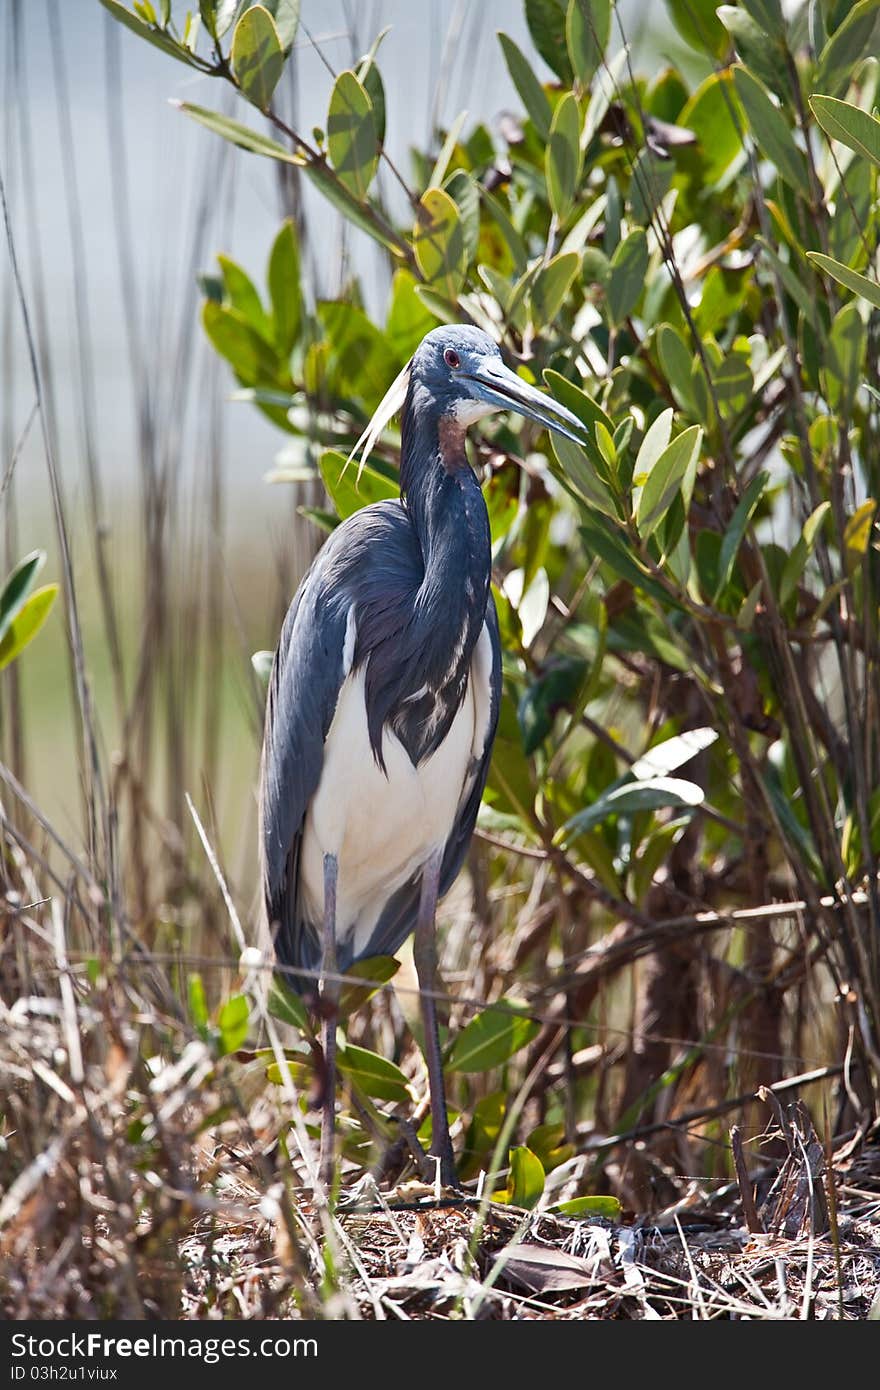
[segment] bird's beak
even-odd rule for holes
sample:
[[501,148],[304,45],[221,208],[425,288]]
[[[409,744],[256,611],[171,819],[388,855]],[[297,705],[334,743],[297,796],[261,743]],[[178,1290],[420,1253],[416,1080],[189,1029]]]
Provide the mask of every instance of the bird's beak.
[[541,391],[531,386],[499,361],[481,363],[475,373],[467,375],[474,396],[495,408],[511,410],[549,429],[557,432],[579,444],[583,443],[586,427],[572,412]]

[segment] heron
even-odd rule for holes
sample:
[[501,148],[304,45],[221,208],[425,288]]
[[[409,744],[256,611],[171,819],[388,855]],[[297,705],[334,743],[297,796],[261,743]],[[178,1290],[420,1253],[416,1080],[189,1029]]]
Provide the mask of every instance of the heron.
[[436,1005],[435,909],[463,866],[484,789],[498,720],[502,678],[499,627],[491,590],[491,537],[486,501],[466,453],[467,428],[489,413],[507,409],[578,442],[583,426],[574,414],[507,368],[492,337],[473,326],[443,326],[429,332],[388,392],[356,447],[366,457],[391,417],[401,410],[400,498],[367,504],[331,531],[287,610],[271,672],[266,709],[259,798],[262,893],[278,964],[299,993],[311,992],[321,1012],[324,1060],[320,1170],[328,1185],[334,1174],[338,981],[357,961],[394,954],[413,932],[432,1120],[431,1152],[441,1184],[456,1187],[455,1161],[448,1123]]

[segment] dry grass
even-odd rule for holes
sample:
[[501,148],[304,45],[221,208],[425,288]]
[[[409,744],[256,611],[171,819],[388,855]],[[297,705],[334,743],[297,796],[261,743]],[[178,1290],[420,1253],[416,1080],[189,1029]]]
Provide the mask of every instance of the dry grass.
[[[665,1174],[676,1199],[662,1211],[628,1214],[620,1224],[523,1211],[469,1198],[446,1204],[418,1183],[399,1183],[386,1192],[361,1184],[362,1207],[347,1208],[344,1196],[333,1216],[314,1190],[310,1133],[291,1124],[291,1105],[279,1087],[266,1087],[261,1061],[217,1057],[179,1016],[156,1000],[166,994],[159,964],[131,959],[125,964],[70,965],[65,958],[64,921],[46,905],[12,913],[0,921],[4,995],[18,973],[14,1003],[0,1003],[0,1309],[5,1317],[261,1318],[298,1317],[439,1318],[865,1318],[880,1296],[880,1150],[876,1133],[838,1144],[829,1185],[824,1154],[803,1109],[768,1095],[769,1131],[750,1153],[751,1174],[744,1183],[698,1181]],[[621,1168],[639,1144],[619,1145]],[[583,1157],[568,1165],[575,1186]]]

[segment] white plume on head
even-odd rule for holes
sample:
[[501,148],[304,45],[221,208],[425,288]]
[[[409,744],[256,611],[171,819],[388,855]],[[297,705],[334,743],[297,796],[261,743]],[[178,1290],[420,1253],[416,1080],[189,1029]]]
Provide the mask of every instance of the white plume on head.
[[412,362],[410,361],[398,375],[380,402],[367,427],[355,444],[346,462],[346,467],[361,450],[357,478],[359,482],[363,468],[379,437],[390,420],[403,406],[408,389]]

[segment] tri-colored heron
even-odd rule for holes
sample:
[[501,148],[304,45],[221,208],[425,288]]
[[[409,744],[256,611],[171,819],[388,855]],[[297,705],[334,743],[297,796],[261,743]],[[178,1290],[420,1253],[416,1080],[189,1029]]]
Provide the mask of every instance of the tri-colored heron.
[[320,972],[325,1070],[321,1169],[326,1179],[333,1174],[337,977],[360,959],[393,954],[414,929],[432,1113],[432,1154],[439,1159],[441,1182],[455,1185],[455,1164],[448,1126],[436,1009],[435,907],[461,868],[475,823],[489,764],[500,702],[501,656],[496,612],[490,591],[491,552],[488,511],[465,451],[466,427],[489,413],[506,408],[577,440],[577,417],[506,368],[492,338],[477,328],[458,326],[431,330],[384,399],[361,443],[369,451],[388,419],[402,406],[400,498],[365,506],[332,532],[305,577],[287,612],[273,666],[266,710],[260,793],[262,888],[278,961],[298,991],[314,990]]

